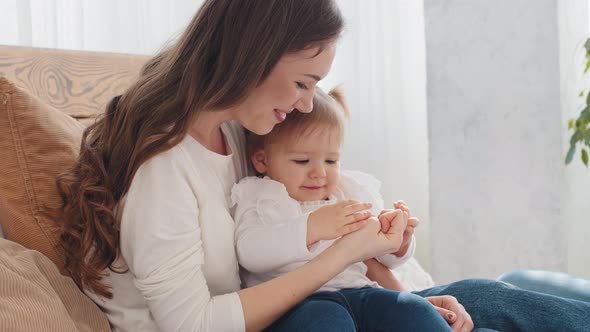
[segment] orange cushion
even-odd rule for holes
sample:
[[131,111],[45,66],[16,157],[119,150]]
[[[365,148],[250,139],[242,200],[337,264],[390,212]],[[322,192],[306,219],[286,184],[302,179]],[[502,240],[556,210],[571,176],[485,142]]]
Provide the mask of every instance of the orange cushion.
[[57,226],[46,214],[47,208],[55,208],[61,205],[55,181],[57,175],[73,165],[77,157],[84,127],[71,117],[45,104],[25,91],[17,87],[5,78],[0,77],[0,220],[5,237],[26,247],[39,251],[49,258],[63,271],[63,259],[56,248],[57,242]]
[[80,291],[72,279],[61,275],[56,267],[48,258],[36,251],[29,250],[13,242],[0,238],[0,331],[71,331],[106,332],[111,330],[107,318],[93,302]]

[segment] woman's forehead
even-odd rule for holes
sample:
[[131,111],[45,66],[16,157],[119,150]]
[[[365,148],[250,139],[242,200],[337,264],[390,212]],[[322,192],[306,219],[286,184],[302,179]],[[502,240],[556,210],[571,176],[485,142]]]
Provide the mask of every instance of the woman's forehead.
[[304,75],[315,76],[321,79],[327,75],[331,67],[335,54],[335,47],[332,43],[321,48],[318,46],[292,53],[286,54],[281,58],[278,64],[279,65],[284,67],[290,71],[294,71],[298,74]]

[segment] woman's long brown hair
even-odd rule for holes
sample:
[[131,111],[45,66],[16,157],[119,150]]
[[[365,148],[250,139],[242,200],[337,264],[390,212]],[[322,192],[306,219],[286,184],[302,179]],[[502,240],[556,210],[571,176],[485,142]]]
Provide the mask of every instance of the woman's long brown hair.
[[264,80],[283,55],[335,40],[342,31],[343,23],[339,10],[332,0],[207,0],[175,43],[151,59],[144,67],[137,81],[123,94],[112,99],[101,118],[84,131],[78,161],[69,171],[59,176],[56,182],[64,203],[58,217],[62,224],[60,244],[65,256],[65,267],[78,285],[104,297],[112,298],[111,288],[101,280],[110,271],[123,273],[113,265],[120,253],[120,221],[114,216],[114,209],[128,190],[135,173],[146,160],[178,144],[184,137],[198,112],[226,109],[236,105],[257,85]]

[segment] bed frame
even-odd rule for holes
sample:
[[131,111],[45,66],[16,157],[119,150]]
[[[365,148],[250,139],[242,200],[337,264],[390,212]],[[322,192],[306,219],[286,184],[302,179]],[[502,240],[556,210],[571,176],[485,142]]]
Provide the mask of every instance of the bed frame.
[[43,101],[55,108],[62,111],[84,123],[92,120],[101,112],[112,97],[123,92],[137,76],[142,66],[149,57],[138,55],[48,49],[8,46],[0,46],[0,75],[31,92]]

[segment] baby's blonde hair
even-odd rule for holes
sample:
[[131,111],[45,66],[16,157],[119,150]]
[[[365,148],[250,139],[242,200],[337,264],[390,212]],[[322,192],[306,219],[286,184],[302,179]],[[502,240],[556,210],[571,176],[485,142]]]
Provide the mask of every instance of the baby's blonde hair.
[[290,113],[282,123],[277,124],[269,134],[263,135],[257,135],[251,132],[247,132],[247,148],[248,156],[252,156],[256,151],[269,149],[271,145],[288,143],[289,141],[305,135],[309,135],[316,131],[327,127],[337,130],[341,139],[343,138],[345,122],[349,115],[349,111],[339,87],[333,89],[327,94],[317,86],[313,98],[313,110],[309,113],[304,113],[297,111]]

